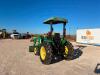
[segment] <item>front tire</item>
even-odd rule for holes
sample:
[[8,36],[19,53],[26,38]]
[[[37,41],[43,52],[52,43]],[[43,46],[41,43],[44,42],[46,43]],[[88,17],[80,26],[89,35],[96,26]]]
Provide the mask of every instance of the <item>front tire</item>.
[[42,63],[47,65],[52,63],[53,54],[52,53],[52,46],[48,43],[43,43],[40,49],[40,59]]
[[39,55],[39,51],[38,47],[34,47],[34,53],[35,55]]

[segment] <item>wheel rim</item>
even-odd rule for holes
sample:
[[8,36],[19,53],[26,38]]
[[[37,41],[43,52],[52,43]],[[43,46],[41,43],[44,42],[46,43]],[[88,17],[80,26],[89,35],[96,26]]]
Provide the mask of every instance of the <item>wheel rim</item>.
[[40,50],[40,55],[42,60],[45,60],[46,55],[46,51],[44,46],[42,46]]
[[69,47],[65,46],[65,54],[69,55],[68,54],[68,48]]
[[34,48],[34,54],[38,53],[37,52],[37,48]]

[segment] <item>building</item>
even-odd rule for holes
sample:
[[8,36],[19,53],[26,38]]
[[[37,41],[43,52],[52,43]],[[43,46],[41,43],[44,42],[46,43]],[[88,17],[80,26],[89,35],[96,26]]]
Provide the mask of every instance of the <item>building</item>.
[[76,38],[76,42],[88,44],[100,45],[100,28],[95,28],[97,29],[78,29],[77,31]]

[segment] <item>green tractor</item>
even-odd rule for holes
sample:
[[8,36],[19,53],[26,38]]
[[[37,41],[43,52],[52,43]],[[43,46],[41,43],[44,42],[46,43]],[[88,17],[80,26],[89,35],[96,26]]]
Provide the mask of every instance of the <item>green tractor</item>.
[[[72,59],[73,53],[74,51],[73,46],[69,41],[65,39],[66,33],[66,28],[65,27],[67,22],[68,24],[68,21],[67,20],[63,18],[54,17],[49,19],[48,19],[44,21],[44,24],[49,24],[50,26],[50,32],[48,32],[46,36],[42,36],[34,37],[33,40],[33,46],[31,46],[29,47],[29,51],[32,51],[33,50],[35,55],[39,55],[40,57],[41,62],[44,64],[51,64],[54,58],[55,60],[55,58],[60,56],[66,59],[70,59],[68,58]],[[54,33],[53,35],[53,25],[59,24],[62,23],[63,25],[63,36],[60,35],[60,33]]]
[[8,38],[9,35],[8,34],[6,30],[7,29],[3,29],[1,30],[2,32],[2,38],[4,39]]

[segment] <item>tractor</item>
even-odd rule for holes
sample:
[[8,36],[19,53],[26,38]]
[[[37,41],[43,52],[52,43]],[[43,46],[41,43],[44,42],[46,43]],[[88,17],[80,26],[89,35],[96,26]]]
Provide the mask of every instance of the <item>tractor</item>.
[[1,31],[0,29],[0,38],[4,39],[9,38],[9,33],[7,33],[6,29],[2,29]]
[[[45,36],[41,35],[37,37],[33,37],[32,41],[33,39],[33,45],[31,46],[29,46],[29,51],[33,51],[35,55],[39,55],[40,57],[41,62],[44,64],[51,64],[53,60],[57,57],[59,57],[59,56],[64,58],[67,59],[72,59],[73,53],[74,52],[73,45],[67,40],[66,40],[65,36],[66,38],[66,29],[65,27],[67,22],[68,24],[68,20],[63,18],[55,17],[51,18],[50,18],[44,21],[43,23],[45,24],[49,24],[50,26],[50,33],[49,31],[46,35],[45,33]],[[53,35],[53,29],[54,31],[53,26],[53,25],[57,25],[58,24],[63,24],[63,32],[62,36],[60,33],[54,33]]]

